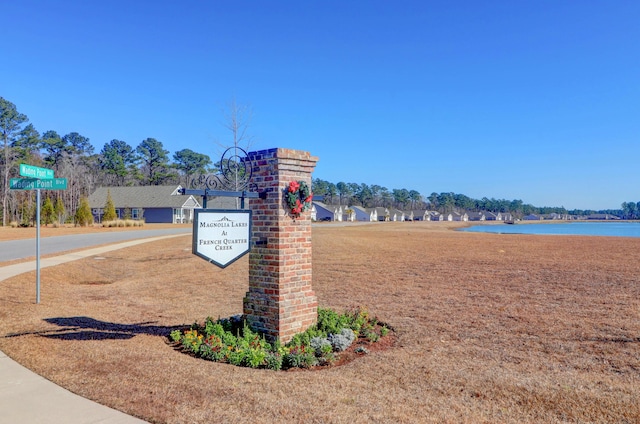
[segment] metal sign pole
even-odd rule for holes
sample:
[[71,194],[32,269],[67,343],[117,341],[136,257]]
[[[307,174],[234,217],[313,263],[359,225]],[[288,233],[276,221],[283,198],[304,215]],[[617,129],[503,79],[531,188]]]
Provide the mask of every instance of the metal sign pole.
[[36,303],[40,304],[40,226],[41,204],[41,189],[54,190],[66,190],[68,183],[67,178],[54,178],[54,170],[46,168],[42,168],[26,164],[19,164],[20,175],[28,178],[10,178],[10,190],[36,190],[36,200],[37,204],[36,213]]
[[40,189],[37,189],[36,192],[37,201],[36,218],[36,303],[39,304],[40,302],[40,212],[41,196]]

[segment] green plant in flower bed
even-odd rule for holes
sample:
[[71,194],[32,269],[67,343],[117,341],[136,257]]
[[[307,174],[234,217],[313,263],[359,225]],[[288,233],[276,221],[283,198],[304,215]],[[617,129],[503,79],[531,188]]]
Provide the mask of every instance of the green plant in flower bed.
[[265,358],[265,364],[266,368],[271,370],[278,371],[282,369],[283,361],[283,357],[280,353],[276,352],[268,352]]
[[283,358],[283,366],[287,368],[309,368],[318,364],[319,362],[316,357],[315,350],[308,345],[292,346]]
[[388,334],[389,330],[385,325],[377,330],[379,322],[374,318],[370,318],[367,309],[357,308],[339,315],[334,310],[318,308],[318,323],[304,332],[295,335],[289,343],[282,345],[278,342],[271,344],[267,342],[264,336],[252,330],[240,316],[215,320],[209,317],[203,324],[195,323],[185,331],[175,330],[170,333],[170,340],[195,356],[218,362],[224,362],[239,366],[277,370],[297,367],[306,368],[318,365],[328,365],[336,359],[336,353],[347,349],[361,334],[371,342],[375,342],[382,336]]
[[316,326],[319,330],[327,334],[338,334],[342,328],[349,328],[352,320],[350,316],[346,314],[340,314],[330,309],[318,308],[318,318]]
[[369,314],[367,309],[359,307],[350,312],[351,324],[349,327],[359,336],[361,330],[368,325],[370,321],[369,318]]
[[348,328],[344,328],[337,334],[331,334],[327,337],[334,351],[343,351],[347,349],[353,342],[357,337],[354,331]]
[[370,341],[374,343],[378,341],[380,337],[380,335],[374,331],[370,330],[367,330],[365,333],[365,337]]

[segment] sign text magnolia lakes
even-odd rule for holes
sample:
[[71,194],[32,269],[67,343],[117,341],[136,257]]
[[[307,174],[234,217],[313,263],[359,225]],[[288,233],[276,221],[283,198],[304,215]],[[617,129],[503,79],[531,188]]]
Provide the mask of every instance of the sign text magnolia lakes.
[[247,210],[203,210],[195,210],[194,229],[193,253],[223,268],[245,254],[250,250],[250,233],[251,213]]
[[[247,238],[235,239],[227,238],[205,239],[198,238],[198,243],[200,246],[205,245],[214,245],[214,250],[232,250],[234,245],[245,245],[249,242]],[[218,222],[199,222],[199,228],[225,228],[248,227],[248,222],[237,222],[225,220]],[[228,236],[228,232],[223,230],[220,236]],[[226,220],[226,217],[222,218]]]

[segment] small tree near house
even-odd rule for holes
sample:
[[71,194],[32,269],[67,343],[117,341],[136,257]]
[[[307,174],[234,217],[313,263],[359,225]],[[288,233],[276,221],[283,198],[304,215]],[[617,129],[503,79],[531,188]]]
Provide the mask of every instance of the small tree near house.
[[80,204],[75,214],[75,219],[76,225],[83,226],[87,226],[92,225],[94,221],[90,206],[87,197],[81,197]]
[[110,192],[110,190],[107,191],[107,196],[106,203],[104,208],[103,221],[111,221],[116,220],[117,216],[115,208]]

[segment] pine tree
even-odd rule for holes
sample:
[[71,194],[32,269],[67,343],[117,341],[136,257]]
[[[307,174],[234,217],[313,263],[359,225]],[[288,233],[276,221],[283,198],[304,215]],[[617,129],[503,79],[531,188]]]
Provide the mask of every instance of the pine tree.
[[116,219],[117,217],[116,212],[112,198],[109,190],[108,189],[107,194],[107,198],[106,203],[104,208],[103,221],[112,221]]
[[64,222],[63,219],[66,212],[65,208],[64,203],[61,196],[58,196],[56,200],[55,206],[54,209],[56,217],[57,217],[58,223],[62,224]]
[[47,225],[52,223],[54,218],[55,211],[52,203],[50,198],[47,196],[42,206],[41,211],[41,216],[40,218],[41,224]]
[[87,198],[83,196],[80,200],[80,204],[75,214],[75,219],[76,225],[83,226],[87,226],[92,225],[94,221],[90,206]]

